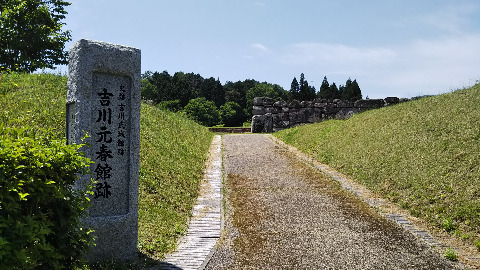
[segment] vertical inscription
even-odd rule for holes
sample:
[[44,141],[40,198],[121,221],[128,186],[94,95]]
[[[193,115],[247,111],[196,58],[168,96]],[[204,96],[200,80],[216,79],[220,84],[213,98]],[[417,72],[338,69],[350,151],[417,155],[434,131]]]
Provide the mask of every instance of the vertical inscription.
[[94,189],[93,199],[95,202],[89,213],[93,216],[105,216],[105,212],[111,215],[122,215],[128,213],[129,175],[128,168],[130,167],[129,160],[129,139],[130,135],[127,128],[130,124],[129,119],[131,104],[128,103],[131,84],[130,78],[121,76],[101,73],[94,73],[93,80],[92,94],[94,107],[91,119],[93,129],[91,133],[91,146],[93,153],[93,160],[95,163],[90,167],[96,182]]
[[68,103],[66,107],[66,112],[67,110],[66,117],[66,130],[67,144],[70,144],[75,143],[75,127],[76,107],[76,103]]

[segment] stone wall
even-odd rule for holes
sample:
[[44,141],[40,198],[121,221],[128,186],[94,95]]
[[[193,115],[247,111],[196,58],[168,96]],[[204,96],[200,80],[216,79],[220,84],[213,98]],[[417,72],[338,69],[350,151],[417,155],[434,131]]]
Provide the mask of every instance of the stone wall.
[[265,97],[255,97],[253,105],[253,114],[251,126],[252,133],[267,132],[265,133],[275,132],[284,129],[304,124],[318,122],[330,119],[349,119],[353,114],[390,105],[396,104],[406,100],[395,97],[390,97],[383,99],[367,99],[354,102],[343,101],[339,99],[332,100],[320,99],[316,99],[313,101],[302,101],[294,100],[288,104],[286,101],[274,101],[273,99]]

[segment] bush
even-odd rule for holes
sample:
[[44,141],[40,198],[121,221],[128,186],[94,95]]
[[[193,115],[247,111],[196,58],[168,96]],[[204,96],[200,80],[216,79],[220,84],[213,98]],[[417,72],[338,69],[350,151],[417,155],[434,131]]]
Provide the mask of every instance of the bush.
[[185,107],[183,111],[189,118],[197,122],[202,125],[211,127],[219,123],[221,120],[220,112],[218,110],[214,102],[210,101],[203,97],[190,100],[188,104]]
[[178,98],[177,100],[161,101],[161,102],[157,104],[157,107],[164,110],[168,110],[172,112],[177,112],[183,109]]
[[47,132],[41,136],[25,129],[13,129],[0,126],[0,269],[70,269],[80,265],[81,258],[93,240],[89,230],[82,227],[81,219],[85,217],[85,209],[90,204],[87,196],[91,191],[74,189],[73,184],[79,174],[87,173],[89,160],[78,152],[79,145],[65,145],[65,141],[53,140],[51,135]]
[[221,115],[222,121],[222,122],[225,126],[230,127],[241,126],[243,123],[244,118],[245,120],[245,116],[241,107],[235,102],[228,102],[222,105],[221,105],[219,110]]

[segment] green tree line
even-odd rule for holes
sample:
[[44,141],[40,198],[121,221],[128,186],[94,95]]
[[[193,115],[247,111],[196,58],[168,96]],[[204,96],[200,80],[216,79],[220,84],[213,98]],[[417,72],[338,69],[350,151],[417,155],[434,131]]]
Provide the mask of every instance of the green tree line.
[[200,74],[179,72],[171,76],[168,71],[158,72],[147,71],[142,76],[142,98],[151,101],[158,106],[171,111],[183,113],[194,120],[206,126],[222,125],[227,126],[241,126],[252,118],[253,98],[258,97],[268,97],[278,100],[290,101],[294,100],[309,101],[319,98],[324,99],[339,99],[354,101],[362,98],[361,90],[356,81],[349,78],[344,85],[337,87],[335,83],[329,84],[325,76],[319,91],[309,84],[303,73],[300,76],[298,81],[295,76],[292,81],[290,90],[286,90],[277,84],[262,82],[251,79],[234,82],[228,81],[222,85],[218,78],[204,78]]

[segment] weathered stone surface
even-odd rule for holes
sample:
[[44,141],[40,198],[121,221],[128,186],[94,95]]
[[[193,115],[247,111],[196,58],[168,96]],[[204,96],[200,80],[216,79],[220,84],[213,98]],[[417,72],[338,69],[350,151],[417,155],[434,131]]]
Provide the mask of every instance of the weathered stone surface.
[[263,106],[254,105],[253,107],[252,114],[255,115],[262,115],[266,113],[265,107]]
[[264,97],[255,97],[253,101],[253,105],[256,106],[262,106],[264,105],[263,102]]
[[259,133],[263,131],[265,123],[265,115],[253,115],[251,123],[251,132],[254,133]]
[[309,101],[303,101],[299,103],[301,104],[300,105],[302,108],[311,107],[313,103]]
[[253,105],[258,106],[272,106],[274,104],[274,100],[272,98],[264,97],[256,97],[255,99],[254,97]]
[[265,114],[271,113],[269,114],[271,114],[276,112],[276,108],[271,106],[266,106],[264,107],[265,109]]
[[[257,105],[254,106],[254,116],[252,119],[252,132],[263,132],[253,130],[271,130],[275,131],[307,123],[313,123],[330,119],[348,119],[356,113],[359,113],[369,109],[373,109],[382,107],[393,102],[399,102],[408,101],[408,99],[399,99],[394,97],[390,97],[385,99],[377,99],[359,100],[355,102],[345,101],[338,99],[330,100],[317,98],[313,101],[302,101],[294,100],[289,104],[283,101],[273,102],[273,106]],[[258,118],[258,116],[268,114],[272,114],[272,128],[266,126],[265,118]],[[257,104],[264,104],[267,98],[255,98]],[[255,119],[255,125],[258,125],[258,127],[253,128],[254,120]],[[256,111],[259,115],[255,115]]]
[[386,107],[387,106],[396,104],[400,102],[400,99],[397,97],[389,97],[385,98]]
[[287,106],[290,108],[300,108],[301,106],[300,101],[296,100],[294,100]]
[[111,259],[129,260],[137,257],[139,156],[140,132],[140,50],[124,46],[89,40],[80,40],[71,47],[70,52],[67,104],[67,143],[82,143],[82,138],[87,134],[91,135],[83,142],[90,146],[80,149],[95,163],[90,166],[90,172],[94,175],[84,175],[76,183],[77,188],[89,184],[92,177],[97,181],[91,201],[92,207],[88,210],[89,214],[86,225],[95,230],[96,244],[87,256],[90,261],[99,261]]
[[278,107],[282,108],[280,107],[285,107],[287,106],[287,102],[285,101],[278,101],[273,104],[274,107]]
[[385,101],[382,99],[361,99],[363,100],[358,100],[354,103],[354,107],[361,108],[379,108],[385,106]]

